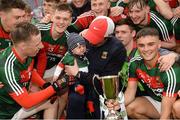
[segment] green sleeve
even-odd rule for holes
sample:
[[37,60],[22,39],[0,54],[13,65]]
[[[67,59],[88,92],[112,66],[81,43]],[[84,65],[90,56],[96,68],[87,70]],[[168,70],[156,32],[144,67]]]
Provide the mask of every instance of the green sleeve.
[[65,54],[65,55],[62,60],[62,63],[65,65],[74,65],[74,56],[69,53]]
[[180,78],[179,80],[180,76],[180,67],[177,65],[173,65],[173,67],[172,67],[168,70],[162,73],[160,73],[160,76],[162,81],[164,85],[164,89],[163,93],[164,92],[166,96],[174,96],[175,92],[176,94],[180,89]]

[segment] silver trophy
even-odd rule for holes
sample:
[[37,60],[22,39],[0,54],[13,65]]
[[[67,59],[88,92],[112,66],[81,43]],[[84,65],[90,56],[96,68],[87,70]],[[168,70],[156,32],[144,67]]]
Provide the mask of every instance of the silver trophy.
[[[124,96],[123,92],[119,92],[119,77],[115,75],[110,75],[112,76],[105,76],[101,77],[95,76],[93,76],[97,78],[101,81],[102,85],[103,95],[104,96],[100,95],[96,88],[94,84],[94,80],[93,78],[93,83],[95,91],[99,94],[100,102],[101,110],[104,111],[105,115],[105,119],[109,120],[113,120],[122,119],[127,120],[127,116],[126,111],[124,104]],[[120,102],[120,106],[121,110],[120,112],[113,110],[108,110],[105,104],[104,105],[105,100],[109,100],[111,99],[115,100],[116,99]]]

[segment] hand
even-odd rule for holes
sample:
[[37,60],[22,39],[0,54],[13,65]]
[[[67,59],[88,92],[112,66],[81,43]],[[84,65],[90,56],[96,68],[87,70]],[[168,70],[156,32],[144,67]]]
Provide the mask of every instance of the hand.
[[74,61],[74,66],[65,65],[65,71],[67,74],[68,75],[76,76],[79,70],[76,59]]
[[173,12],[174,16],[174,17],[179,18],[180,18],[180,6],[179,6],[175,8]]
[[59,77],[60,76],[55,76],[54,74],[53,79],[53,81],[56,81]]
[[179,98],[180,96],[180,89],[178,92]]
[[110,16],[118,16],[123,13],[124,9],[124,8],[119,6],[115,6],[116,7],[112,7],[110,10]]
[[51,16],[52,15],[48,14],[42,18],[40,22],[41,23],[49,23],[51,20]]
[[86,12],[85,12],[79,16],[77,17],[82,17],[86,16],[95,15],[95,13],[91,10]]
[[85,29],[79,33],[79,35],[84,36],[87,32],[88,29]]
[[67,87],[68,85],[68,83],[66,79],[64,78],[60,79],[59,79],[53,82],[52,85],[57,94],[61,92],[59,91]]
[[108,109],[111,110],[115,110],[116,111],[120,109],[120,102],[119,104],[118,100],[110,99],[105,102],[105,103]]
[[0,87],[1,89],[4,85],[3,86],[2,82],[0,82]]
[[175,62],[175,61],[178,56],[178,54],[173,52],[170,53],[166,55],[160,56],[159,60],[158,58],[159,68],[161,72],[164,71],[169,70]]

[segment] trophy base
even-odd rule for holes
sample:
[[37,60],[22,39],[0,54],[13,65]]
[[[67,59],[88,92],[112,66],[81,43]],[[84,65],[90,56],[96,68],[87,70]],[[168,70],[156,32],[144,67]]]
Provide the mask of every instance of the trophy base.
[[111,110],[105,119],[108,120],[120,120],[122,118],[116,114],[116,111]]

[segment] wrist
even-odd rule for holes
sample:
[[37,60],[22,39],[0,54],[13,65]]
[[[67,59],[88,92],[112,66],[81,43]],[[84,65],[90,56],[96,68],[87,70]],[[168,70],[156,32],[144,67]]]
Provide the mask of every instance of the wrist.
[[178,61],[180,59],[180,55],[176,53],[175,54],[175,61]]
[[44,89],[50,86],[52,84],[49,82],[47,82],[43,84],[42,88]]

